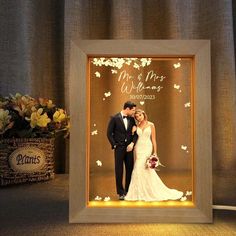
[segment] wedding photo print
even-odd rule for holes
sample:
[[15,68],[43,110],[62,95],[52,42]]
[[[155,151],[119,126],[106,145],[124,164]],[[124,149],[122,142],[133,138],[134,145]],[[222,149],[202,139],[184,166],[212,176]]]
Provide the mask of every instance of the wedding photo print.
[[194,201],[194,185],[193,124],[194,120],[193,107],[193,85],[194,58],[190,56],[158,57],[88,57],[89,94],[90,94],[88,114],[89,119],[88,146],[88,206],[104,206],[124,204],[137,206],[141,204],[160,206],[192,206]]

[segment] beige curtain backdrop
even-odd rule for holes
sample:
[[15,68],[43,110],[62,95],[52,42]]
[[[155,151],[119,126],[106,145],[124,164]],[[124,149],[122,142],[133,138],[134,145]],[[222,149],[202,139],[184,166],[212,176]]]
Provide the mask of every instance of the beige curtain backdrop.
[[[69,49],[71,40],[77,41],[81,39],[211,39],[212,69],[212,101],[213,149],[213,180],[214,204],[223,204],[236,205],[236,116],[235,97],[236,93],[235,78],[235,26],[236,2],[231,0],[96,0],[0,0],[0,94],[4,95],[17,92],[25,93],[35,96],[51,97],[56,104],[68,108],[69,100],[68,70],[69,66]],[[68,153],[67,146],[63,140],[59,140],[56,155],[57,173],[68,171]]]

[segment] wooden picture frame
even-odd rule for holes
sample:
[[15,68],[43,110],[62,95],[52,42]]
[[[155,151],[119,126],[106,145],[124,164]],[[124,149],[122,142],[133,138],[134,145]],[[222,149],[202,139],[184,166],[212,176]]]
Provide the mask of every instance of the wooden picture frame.
[[[70,185],[69,208],[69,219],[70,223],[150,223],[157,222],[180,223],[212,223],[212,158],[211,135],[211,84],[210,61],[210,40],[82,40],[76,43],[71,41],[69,70],[70,82],[70,111],[71,123],[70,146]],[[88,73],[88,58],[95,55],[107,57],[116,56],[130,56],[137,55],[145,57],[160,56],[166,57],[177,56],[188,56],[193,58],[194,62],[192,94],[193,98],[192,104],[193,110],[193,176],[194,196],[192,205],[162,205],[154,204],[149,206],[145,205],[128,205],[123,202],[118,204],[94,205],[89,204],[88,197],[88,173],[89,159],[88,155],[89,141],[88,137],[89,127],[89,110],[88,112],[90,98],[89,89],[90,79]]]

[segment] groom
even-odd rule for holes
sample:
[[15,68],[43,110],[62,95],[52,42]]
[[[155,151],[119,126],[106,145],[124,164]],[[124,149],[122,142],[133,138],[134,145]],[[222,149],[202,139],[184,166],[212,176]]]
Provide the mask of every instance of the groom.
[[[107,136],[115,155],[115,167],[116,187],[117,193],[119,196],[119,200],[124,200],[125,196],[128,191],[129,186],[134,163],[133,154],[133,148],[137,140],[137,134],[132,135],[132,128],[136,125],[133,116],[135,112],[136,105],[130,101],[124,102],[123,110],[117,114],[112,117],[109,122],[107,130]],[[125,181],[125,189],[123,186],[123,168],[124,170],[123,164],[125,164],[125,174],[126,172]]]

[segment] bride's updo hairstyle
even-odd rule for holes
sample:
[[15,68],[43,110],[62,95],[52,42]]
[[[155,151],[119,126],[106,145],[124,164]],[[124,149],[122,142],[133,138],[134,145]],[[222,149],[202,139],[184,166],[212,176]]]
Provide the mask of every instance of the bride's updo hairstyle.
[[144,120],[147,121],[147,115],[144,110],[138,109],[137,109],[134,114],[134,118],[136,119],[136,114],[140,114],[140,113],[144,115]]

